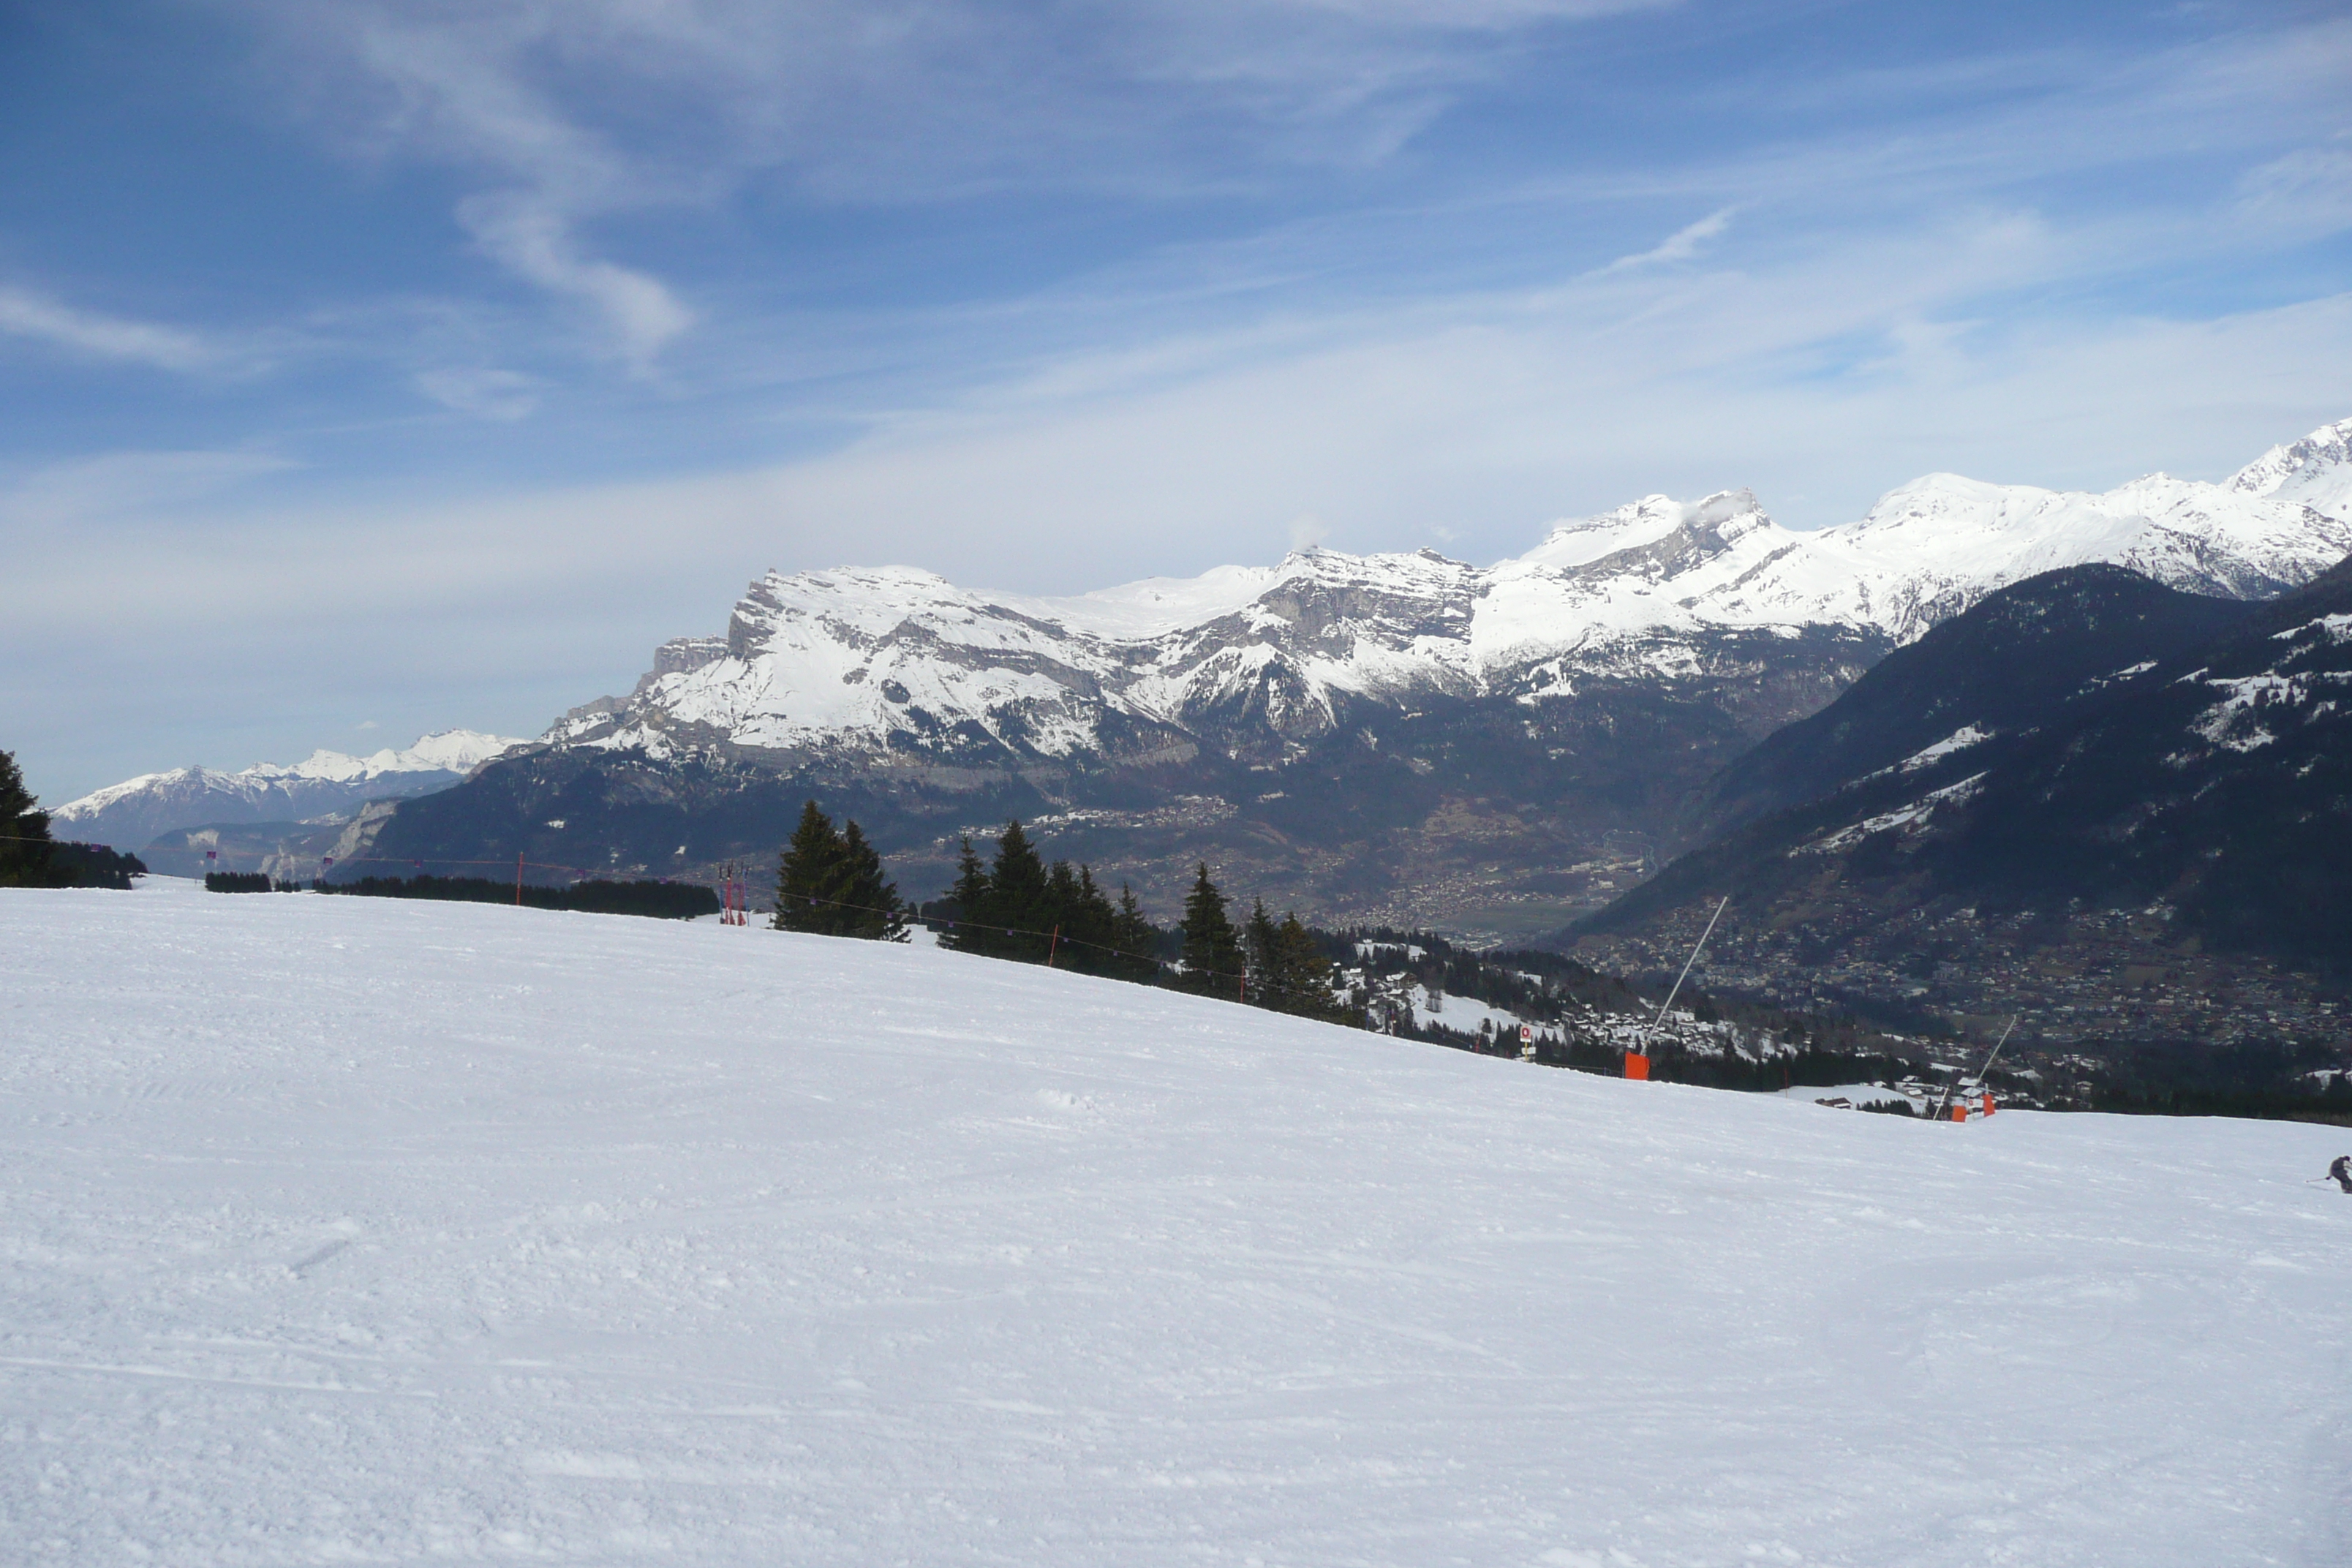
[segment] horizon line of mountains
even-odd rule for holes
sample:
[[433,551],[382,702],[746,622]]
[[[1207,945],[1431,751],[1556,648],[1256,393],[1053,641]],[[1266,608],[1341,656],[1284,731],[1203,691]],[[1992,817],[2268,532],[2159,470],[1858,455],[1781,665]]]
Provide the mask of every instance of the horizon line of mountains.
[[[1018,817],[1063,854],[1171,908],[1184,867],[1206,858],[1226,885],[1332,923],[1429,927],[1486,941],[1614,942],[1621,961],[1643,961],[1642,919],[1664,941],[1676,921],[1660,891],[1608,927],[1573,929],[1684,853],[1723,844],[1760,819],[1846,790],[1860,775],[1792,764],[1831,713],[1880,738],[1834,753],[1877,758],[1871,811],[1815,838],[1895,816],[1923,844],[1933,823],[2025,809],[1953,759],[2049,726],[2088,680],[2118,696],[2250,607],[2304,591],[2352,552],[2352,419],[2273,449],[2220,485],[2153,475],[2096,496],[1931,476],[1890,492],[1862,521],[1805,535],[1781,528],[1742,489],[1681,504],[1659,496],[1558,526],[1529,553],[1482,569],[1437,555],[1298,552],[1272,568],[1234,567],[1059,599],[976,594],[907,567],[766,574],[736,605],[725,634],[666,643],[633,692],[583,702],[528,743],[458,731],[362,763],[321,754],[292,768],[148,774],[57,809],[59,833],[172,853],[200,837],[255,858],[434,865],[513,856],[623,876],[688,876],[772,853],[805,799],[858,819],[911,892],[946,882],[959,839]],[[2039,718],[1997,704],[1909,743],[1958,710],[1927,687],[1963,691],[2002,646],[2080,674]],[[2330,701],[2325,636],[2302,668],[2242,669],[2220,702],[2282,713]],[[2272,742],[2239,745],[2209,705],[2165,725],[2208,723],[2222,769],[2287,753]],[[1859,987],[1946,1005],[1932,967]],[[2063,579],[1988,620],[1976,608],[2053,570]],[[2053,653],[2036,637],[2085,621],[2111,629]],[[1814,880],[1844,849],[1891,832],[1879,827],[1805,855]],[[2277,957],[2240,921],[2240,937],[2168,936]],[[1928,805],[1897,798],[1912,780],[1953,793]],[[1809,919],[1775,883],[1782,925]],[[2095,593],[2063,569],[2106,566]],[[2128,608],[2126,581],[2167,596]]]

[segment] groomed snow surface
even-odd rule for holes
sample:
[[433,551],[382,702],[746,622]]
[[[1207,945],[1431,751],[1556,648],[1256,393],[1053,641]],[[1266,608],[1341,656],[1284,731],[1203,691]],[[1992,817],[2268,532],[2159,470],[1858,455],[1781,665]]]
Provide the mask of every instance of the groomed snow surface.
[[2352,1133],[2286,1124],[2006,1113],[1960,1128],[1549,1070],[950,952],[618,918],[317,896],[212,897],[153,878],[137,892],[0,892],[0,1556],[16,1563],[247,1564],[386,1562],[740,1564],[2345,1564],[2352,1554],[2352,1368],[2345,1293],[2352,1197],[2308,1183]]

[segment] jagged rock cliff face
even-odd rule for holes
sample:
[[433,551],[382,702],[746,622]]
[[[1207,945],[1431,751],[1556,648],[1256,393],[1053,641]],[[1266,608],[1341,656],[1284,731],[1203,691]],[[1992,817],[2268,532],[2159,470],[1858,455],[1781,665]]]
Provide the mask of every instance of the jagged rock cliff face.
[[770,851],[803,797],[858,814],[919,892],[941,879],[958,834],[1036,818],[1055,847],[1166,900],[1190,858],[1212,858],[1241,886],[1326,917],[1437,921],[1465,931],[1532,930],[1613,895],[1675,842],[1676,805],[1715,771],[1774,730],[1821,709],[1883,655],[2007,584],[2081,562],[2116,562],[2190,593],[2255,599],[2309,580],[2352,549],[2352,522],[2297,498],[2326,495],[2325,459],[2264,458],[2288,478],[2209,485],[2154,475],[2098,496],[1930,476],[1891,493],[1858,522],[1806,535],[1781,527],[1743,489],[1682,503],[1659,496],[1558,526],[1528,553],[1484,569],[1432,552],[1358,556],[1328,551],[1058,599],[977,593],[907,566],[771,574],[751,585],[719,637],[669,642],[631,694],[575,708],[530,752],[496,764],[463,789],[403,808],[383,841],[402,856],[530,852],[559,863],[655,872]]

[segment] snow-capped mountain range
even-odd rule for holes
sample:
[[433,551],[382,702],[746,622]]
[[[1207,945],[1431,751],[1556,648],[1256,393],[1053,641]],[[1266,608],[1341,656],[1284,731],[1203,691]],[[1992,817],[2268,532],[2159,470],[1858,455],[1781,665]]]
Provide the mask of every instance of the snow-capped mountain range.
[[1806,534],[1781,527],[1742,489],[1685,503],[1654,495],[1599,516],[1561,522],[1529,553],[1483,569],[1431,552],[1360,556],[1312,549],[1266,568],[1224,567],[1193,579],[1155,579],[1064,599],[981,594],[907,566],[768,574],[739,602],[726,635],[668,643],[633,694],[575,709],[543,737],[550,744],[670,753],[694,748],[776,765],[862,758],[890,764],[1024,767],[1175,755],[1204,742],[1252,762],[1275,762],[1346,725],[1352,699],[1394,706],[1441,694],[1541,701],[1594,681],[1676,680],[1719,662],[1724,637],[1795,639],[1808,628],[1839,627],[1882,649],[1904,644],[1999,587],[2055,567],[2110,561],[2192,593],[2263,598],[2309,580],[2352,550],[2352,419],[2268,453],[2221,485],[2153,474],[2100,495],[1998,485],[1936,473],[1888,492],[1861,521]]
[[[1181,893],[1173,871],[1204,857],[1251,890],[1332,920],[1442,923],[1457,931],[1549,931],[1618,893],[1689,840],[1684,805],[1706,779],[1777,729],[1821,710],[1883,657],[2000,587],[2059,566],[2107,561],[2201,595],[2254,600],[2305,584],[2352,551],[2352,420],[2271,451],[2221,485],[2152,475],[2095,495],[1931,475],[1889,492],[1860,521],[1809,534],[1780,527],[1746,489],[1682,502],[1661,495],[1556,526],[1528,553],[1485,567],[1423,552],[1357,555],[1328,551],[1055,598],[971,591],[910,566],[771,573],[750,586],[722,635],[673,639],[630,693],[575,707],[539,738],[444,791],[499,741],[436,773],[382,773],[340,795],[232,806],[231,794],[275,787],[264,777],[143,816],[115,841],[214,822],[315,816],[375,795],[418,795],[370,820],[364,853],[409,865],[510,858],[643,874],[698,874],[772,853],[807,798],[859,819],[913,894],[933,892],[951,871],[956,838],[1016,816],[1160,907]],[[152,778],[102,792],[59,813],[77,837],[107,797],[166,795]]]
[[171,829],[199,825],[303,821],[348,811],[369,800],[409,796],[447,787],[484,763],[526,742],[464,729],[428,734],[405,749],[385,748],[363,758],[322,749],[290,765],[264,763],[234,773],[193,766],[142,775],[93,792],[50,812],[56,836],[137,850]]

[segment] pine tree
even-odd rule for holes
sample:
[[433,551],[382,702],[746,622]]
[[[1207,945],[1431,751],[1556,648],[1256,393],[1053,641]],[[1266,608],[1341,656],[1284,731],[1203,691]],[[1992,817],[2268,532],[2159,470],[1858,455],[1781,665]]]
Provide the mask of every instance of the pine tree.
[[1047,960],[1064,968],[1084,968],[1086,961],[1083,949],[1064,950],[1062,944],[1087,941],[1081,929],[1084,923],[1083,897],[1078,878],[1067,860],[1056,860],[1049,868],[1045,895],[1037,911],[1037,928],[1053,933],[1049,938]]
[[906,909],[877,853],[853,819],[840,831],[813,800],[807,803],[793,838],[781,856],[773,928],[802,932],[890,941],[906,940]]
[[1049,867],[1016,820],[1009,823],[990,865],[985,866],[969,840],[962,841],[957,878],[947,897],[956,924],[941,942],[961,951],[1144,982],[1156,980],[1160,966],[1153,955],[1161,936],[1143,915],[1129,888],[1115,906],[1087,867],[1056,859]]
[[50,887],[68,885],[71,873],[61,873],[50,864],[54,847],[49,838],[49,815],[38,809],[36,798],[26,789],[20,771],[12,753],[0,751],[0,886]]
[[1016,819],[1008,823],[989,873],[992,950],[1003,956],[1042,963],[1048,954],[1050,929],[1055,913],[1048,869]]
[[1226,912],[1226,901],[1209,876],[1205,862],[1201,862],[1194,885],[1185,901],[1182,949],[1183,973],[1180,981],[1183,989],[1201,993],[1239,996],[1244,961],[1239,941]]
[[844,843],[833,823],[813,799],[807,802],[789,845],[782,851],[772,929],[820,934],[832,933],[840,915],[832,903],[838,897],[844,871]]
[[1253,910],[1243,929],[1242,940],[1249,980],[1247,1001],[1263,1007],[1280,1008],[1284,1006],[1282,979],[1279,969],[1278,930],[1261,900],[1255,900]]
[[835,934],[889,942],[908,941],[908,910],[895,885],[887,877],[881,858],[854,820],[848,820],[841,838],[842,871],[837,908],[840,921]]
[[986,953],[993,951],[987,939],[994,919],[992,891],[986,868],[968,837],[961,840],[958,876],[949,893],[952,923],[941,940],[943,944],[956,950]]
[[1302,1016],[1337,1020],[1353,1018],[1355,1010],[1336,994],[1337,966],[1323,952],[1314,937],[1294,912],[1287,912],[1274,934],[1272,965],[1276,999],[1271,1005]]
[[1143,913],[1130,886],[1123,883],[1120,896],[1113,914],[1109,944],[1116,952],[1109,973],[1127,980],[1150,984],[1160,978],[1160,969],[1158,954],[1160,933]]
[[1059,895],[1066,887],[1067,900],[1056,911],[1055,920],[1061,930],[1063,948],[1055,962],[1061,966],[1097,974],[1118,975],[1124,972],[1118,954],[1118,911],[1092,875],[1091,868],[1081,863],[1073,878],[1068,875],[1066,862],[1056,862],[1051,882]]

